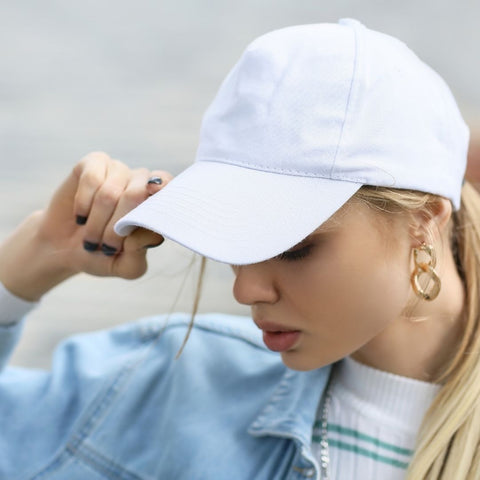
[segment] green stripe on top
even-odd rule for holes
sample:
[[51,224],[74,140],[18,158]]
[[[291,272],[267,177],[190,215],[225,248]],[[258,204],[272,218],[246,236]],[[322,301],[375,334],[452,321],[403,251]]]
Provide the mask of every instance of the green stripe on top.
[[[356,430],[346,428],[336,424],[328,424],[328,431],[335,432],[344,435],[352,437],[363,441],[371,443],[376,446],[396,453],[409,456],[413,455],[414,451],[409,449],[403,448],[380,440],[372,436],[364,434]],[[322,422],[318,421],[314,423],[314,428],[320,428]],[[316,436],[312,437],[312,439],[315,443],[319,443],[321,440],[315,441]]]
[[400,461],[399,460],[372,452],[364,448],[358,446],[335,440],[329,440],[329,445],[330,447],[348,451],[367,457],[379,462],[391,465],[392,466],[404,469],[407,469],[408,463]]

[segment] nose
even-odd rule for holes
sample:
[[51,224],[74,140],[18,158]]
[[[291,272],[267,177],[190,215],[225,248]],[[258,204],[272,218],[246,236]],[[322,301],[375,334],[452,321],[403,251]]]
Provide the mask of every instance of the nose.
[[236,276],[233,288],[233,294],[235,298],[239,303],[251,306],[258,303],[275,303],[279,297],[278,289],[276,288],[273,276],[266,262],[256,264],[237,266],[232,266],[234,272]]

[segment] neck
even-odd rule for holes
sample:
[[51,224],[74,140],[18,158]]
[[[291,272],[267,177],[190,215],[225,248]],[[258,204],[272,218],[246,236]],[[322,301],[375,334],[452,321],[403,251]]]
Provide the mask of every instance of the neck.
[[464,303],[465,299],[464,288],[461,280],[458,275],[452,259],[442,274],[442,289],[438,297],[430,302],[411,297],[401,315],[391,323],[377,336],[351,355],[356,360],[366,365],[402,376],[429,382],[436,382],[450,362],[463,334],[465,327]]

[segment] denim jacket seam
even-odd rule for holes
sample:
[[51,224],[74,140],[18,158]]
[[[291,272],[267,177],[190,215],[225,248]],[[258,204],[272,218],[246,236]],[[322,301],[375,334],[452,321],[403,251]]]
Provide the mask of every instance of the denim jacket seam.
[[123,466],[114,461],[98,451],[90,445],[87,445],[85,441],[83,441],[79,444],[77,449],[73,450],[67,447],[72,456],[91,468],[98,473],[112,480],[144,480],[144,478],[128,470]]
[[83,442],[77,448],[73,448],[71,444],[67,443],[62,450],[49,465],[40,472],[29,478],[29,480],[38,480],[47,479],[49,475],[59,471],[73,461],[76,460],[82,463],[104,477],[109,480],[143,480],[145,479],[129,471],[122,466],[105,456]]
[[69,453],[65,444],[62,448],[60,452],[56,453],[51,461],[45,466],[41,467],[41,469],[32,474],[28,474],[22,478],[26,480],[39,480],[46,479],[48,475],[52,474],[60,470],[66,466],[73,458]]
[[[88,456],[84,454],[80,456],[76,454],[85,449],[92,453],[92,448],[84,447],[85,441],[103,418],[114,401],[123,390],[132,373],[144,360],[150,349],[151,341],[146,345],[142,345],[142,351],[127,362],[123,367],[92,401],[86,408],[73,428],[69,436],[47,463],[30,476],[25,476],[30,480],[41,480],[50,474],[63,468],[70,460],[77,459],[88,465],[100,474],[105,475],[105,472],[96,469],[97,462],[92,463],[87,461]],[[117,469],[114,476],[105,477],[117,480],[142,480],[141,478],[127,471],[124,467],[119,465],[96,452],[97,456],[102,458]]]

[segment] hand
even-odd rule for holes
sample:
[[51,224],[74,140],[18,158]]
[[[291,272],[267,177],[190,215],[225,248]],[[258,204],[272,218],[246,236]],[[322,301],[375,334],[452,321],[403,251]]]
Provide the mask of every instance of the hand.
[[[147,247],[159,245],[164,238],[148,230],[136,229],[126,238],[114,234],[113,227],[118,219],[168,183],[172,176],[166,172],[160,171],[151,172],[145,169],[130,170],[127,166],[103,153],[92,153],[83,158],[74,168],[70,175],[55,193],[47,209],[33,214],[0,246],[0,279],[11,292],[28,300],[36,300],[56,285],[79,272],[102,276],[116,276],[130,279],[137,278],[145,272],[147,267],[146,257]],[[151,177],[161,178],[162,184],[146,184]]]

